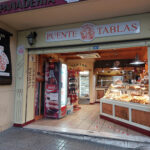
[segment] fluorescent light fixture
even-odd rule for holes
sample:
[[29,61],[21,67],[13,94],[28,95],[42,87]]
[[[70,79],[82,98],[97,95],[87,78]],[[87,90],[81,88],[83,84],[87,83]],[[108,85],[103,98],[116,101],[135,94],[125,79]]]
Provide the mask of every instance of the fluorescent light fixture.
[[100,55],[97,53],[91,53],[89,54],[80,54],[76,55],[83,59],[97,58],[100,58]]
[[146,63],[142,61],[138,59],[140,58],[139,57],[136,53],[136,56],[133,62],[129,63],[132,65],[141,65]]
[[114,67],[109,69],[115,70],[119,70],[121,68],[117,67]]
[[134,65],[139,65],[144,64],[146,63],[139,60],[138,61],[134,61],[129,64]]
[[81,75],[89,75],[89,71],[83,71],[78,73]]

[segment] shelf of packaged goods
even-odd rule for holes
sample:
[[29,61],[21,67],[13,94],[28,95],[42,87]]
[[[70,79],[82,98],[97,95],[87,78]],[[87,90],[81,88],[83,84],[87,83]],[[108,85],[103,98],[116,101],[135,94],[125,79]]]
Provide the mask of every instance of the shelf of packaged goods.
[[111,76],[123,76],[123,74],[96,74],[99,76],[104,76],[102,77]]
[[113,120],[117,120],[118,121],[126,124],[130,126],[139,128],[143,130],[150,131],[150,119],[146,119],[149,118],[150,118],[150,105],[148,104],[141,104],[129,102],[127,102],[115,100],[103,98],[101,98],[100,101],[101,101],[100,106],[100,116],[109,118]]
[[113,82],[113,80],[97,80],[97,82]]

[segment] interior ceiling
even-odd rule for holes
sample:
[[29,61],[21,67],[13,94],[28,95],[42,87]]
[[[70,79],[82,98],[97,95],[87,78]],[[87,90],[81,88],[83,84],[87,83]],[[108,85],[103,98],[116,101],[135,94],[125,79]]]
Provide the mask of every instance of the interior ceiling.
[[58,25],[71,23],[80,22],[99,19],[110,18],[120,16],[150,12],[150,0],[86,0],[86,1],[64,5],[53,7],[39,9],[11,14],[5,15],[0,16],[0,22],[12,27],[17,30],[22,30],[41,27]]
[[139,57],[139,59],[146,62],[147,60],[147,48],[145,47],[137,47],[133,48],[128,48],[116,49],[104,50],[100,50],[89,52],[83,52],[67,53],[52,54],[48,54],[44,56],[48,57],[52,56],[50,57],[61,59],[66,61],[69,60],[78,59],[82,59],[78,56],[76,55],[80,54],[84,54],[97,53],[100,55],[100,58],[93,59],[96,61],[97,60],[108,60],[125,59],[134,59],[136,55],[136,53]]

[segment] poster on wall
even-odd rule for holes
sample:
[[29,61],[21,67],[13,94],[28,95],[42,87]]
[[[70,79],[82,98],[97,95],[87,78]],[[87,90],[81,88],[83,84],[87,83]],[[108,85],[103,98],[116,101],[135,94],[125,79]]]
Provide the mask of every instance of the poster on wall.
[[59,116],[59,63],[55,62],[48,62],[46,63],[45,74],[45,108],[44,115],[45,117],[58,118]]
[[10,37],[12,34],[0,28],[0,85],[8,85],[12,84],[12,73],[11,62],[10,47]]

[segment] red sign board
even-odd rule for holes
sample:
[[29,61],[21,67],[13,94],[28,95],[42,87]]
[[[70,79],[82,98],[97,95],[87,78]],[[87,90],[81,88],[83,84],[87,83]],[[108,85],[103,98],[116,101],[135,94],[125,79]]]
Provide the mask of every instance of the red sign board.
[[12,13],[25,11],[30,10],[36,9],[49,7],[56,6],[60,5],[67,4],[75,2],[86,1],[84,0],[11,0],[4,2],[0,3],[0,15],[3,15]]

